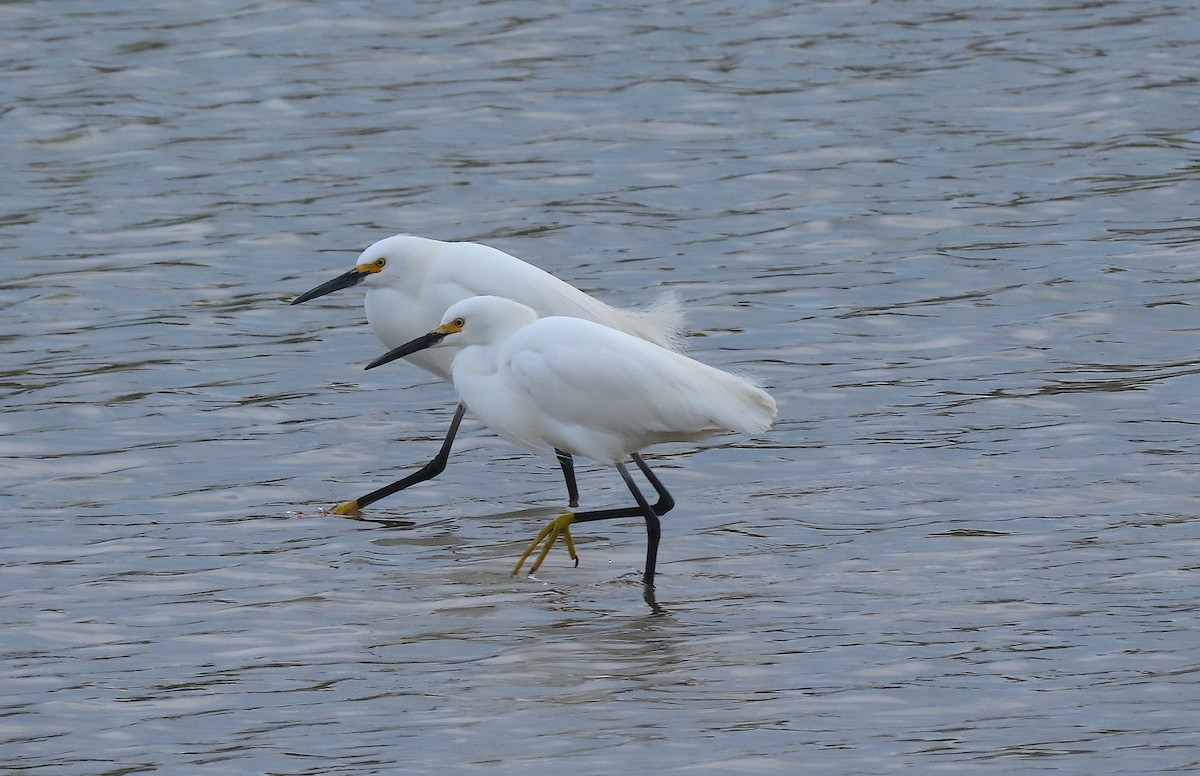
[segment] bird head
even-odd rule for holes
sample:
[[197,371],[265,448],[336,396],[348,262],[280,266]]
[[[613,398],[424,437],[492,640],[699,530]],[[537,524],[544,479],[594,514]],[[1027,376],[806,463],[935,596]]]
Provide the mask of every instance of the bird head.
[[352,269],[296,297],[290,304],[299,304],[325,295],[338,290],[360,284],[370,287],[385,284],[402,275],[406,270],[411,271],[419,260],[430,252],[437,242],[409,235],[396,235],[376,242],[361,253]]
[[495,296],[476,296],[455,303],[447,309],[440,325],[428,333],[412,340],[392,350],[369,363],[365,368],[370,369],[428,348],[449,345],[460,347],[491,344],[536,320],[538,316],[532,308],[509,299]]

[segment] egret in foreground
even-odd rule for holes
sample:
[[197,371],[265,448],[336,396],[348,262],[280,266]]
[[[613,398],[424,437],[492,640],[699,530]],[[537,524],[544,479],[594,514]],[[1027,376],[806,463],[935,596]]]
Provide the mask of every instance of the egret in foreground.
[[[658,517],[673,508],[673,499],[638,452],[653,443],[697,441],[721,432],[759,433],[767,429],[776,415],[776,403],[765,391],[743,379],[644,340],[584,319],[557,316],[539,318],[535,309],[515,301],[494,296],[481,296],[454,303],[445,313],[439,326],[371,362],[366,369],[423,352],[443,352],[450,360],[453,383],[461,399],[496,434],[531,453],[550,458],[560,451],[615,465],[632,494],[638,507],[566,513],[554,519],[538,536],[517,563],[515,575],[543,539],[547,542],[529,572],[534,574],[560,534],[572,558],[578,562],[568,527],[573,523],[637,516],[645,517],[648,538],[644,583],[653,585],[661,529]],[[658,503],[651,505],[633,480],[624,462],[630,458],[657,492]]]
[[[669,298],[647,311],[626,311],[609,306],[542,270],[497,249],[471,242],[444,242],[408,235],[397,235],[375,242],[360,255],[353,269],[296,297],[290,304],[299,304],[360,283],[366,287],[365,310],[371,328],[384,345],[392,349],[434,328],[450,305],[476,295],[498,295],[519,301],[543,315],[575,317],[593,321],[668,348],[676,342],[680,316]],[[373,502],[440,474],[444,469],[466,408],[460,401],[438,454],[418,471],[356,499],[337,505],[332,512],[351,516]],[[451,378],[452,354],[444,349],[407,355],[409,361],[448,382]],[[578,506],[578,492],[570,453],[559,451],[555,455],[562,469],[571,507]]]

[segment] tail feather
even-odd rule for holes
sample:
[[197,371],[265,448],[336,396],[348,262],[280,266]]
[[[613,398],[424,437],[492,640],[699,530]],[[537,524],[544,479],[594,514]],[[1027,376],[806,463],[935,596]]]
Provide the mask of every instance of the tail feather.
[[774,399],[762,389],[756,387],[753,396],[753,417],[744,430],[745,433],[760,433],[767,430],[772,424],[777,414],[777,405]]
[[763,432],[770,427],[777,414],[777,403],[766,391],[750,382],[740,378],[734,377],[741,384],[739,412],[726,419],[727,427],[737,432],[751,434]]

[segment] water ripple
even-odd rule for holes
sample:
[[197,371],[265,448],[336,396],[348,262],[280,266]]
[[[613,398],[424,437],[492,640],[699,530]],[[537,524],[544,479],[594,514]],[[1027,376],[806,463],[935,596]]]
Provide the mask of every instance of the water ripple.
[[[10,769],[66,773],[192,772],[216,764],[242,772],[646,770],[718,773],[882,773],[917,770],[1176,772],[1196,768],[1196,463],[1196,224],[1195,33],[1184,4],[720,3],[628,7],[520,2],[457,5],[283,4],[223,1],[158,8],[106,4],[42,13],[39,5],[0,4],[1,127],[11,158],[0,194],[0,309],[5,310],[0,498],[9,519],[0,540],[0,615],[5,632],[0,757]],[[353,522],[321,515],[320,508],[385,483],[431,456],[453,408],[451,391],[410,369],[361,371],[379,352],[353,290],[294,309],[286,301],[345,268],[369,241],[398,231],[495,243],[608,300],[637,306],[671,289],[688,305],[688,348],[708,362],[757,374],[780,401],[781,421],[765,436],[654,451],[680,506],[666,521],[656,610],[647,606],[636,578],[644,539],[635,523],[599,526],[579,536],[580,568],[555,553],[535,579],[509,575],[521,546],[560,505],[560,475],[470,424],[447,472]],[[622,484],[601,467],[580,467],[587,504],[619,500]]]

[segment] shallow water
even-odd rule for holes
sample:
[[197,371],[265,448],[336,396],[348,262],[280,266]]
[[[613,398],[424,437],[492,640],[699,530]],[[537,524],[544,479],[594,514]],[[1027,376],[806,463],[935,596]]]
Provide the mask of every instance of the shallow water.
[[[689,3],[618,7],[584,3],[306,4],[209,1],[156,9],[120,3],[0,5],[0,136],[9,156],[0,197],[0,303],[5,311],[0,559],[0,762],[13,773],[190,773],[209,765],[244,773],[650,771],[701,773],[1184,772],[1200,764],[1197,610],[1198,374],[1197,18],[1187,3]],[[493,243],[609,301],[640,306],[671,290],[687,303],[690,351],[710,363],[758,374],[780,402],[781,419],[769,434],[653,450],[652,461],[680,503],[665,519],[655,611],[638,584],[645,534],[635,521],[579,530],[580,568],[556,552],[533,580],[509,575],[522,545],[563,502],[557,469],[513,450],[473,423],[443,476],[371,507],[364,522],[321,516],[320,508],[369,491],[429,458],[452,413],[452,392],[411,367],[361,371],[383,349],[365,327],[357,290],[288,308],[293,296],[346,269],[366,244],[396,231]],[[581,466],[585,506],[618,503],[623,487],[613,472]]]

